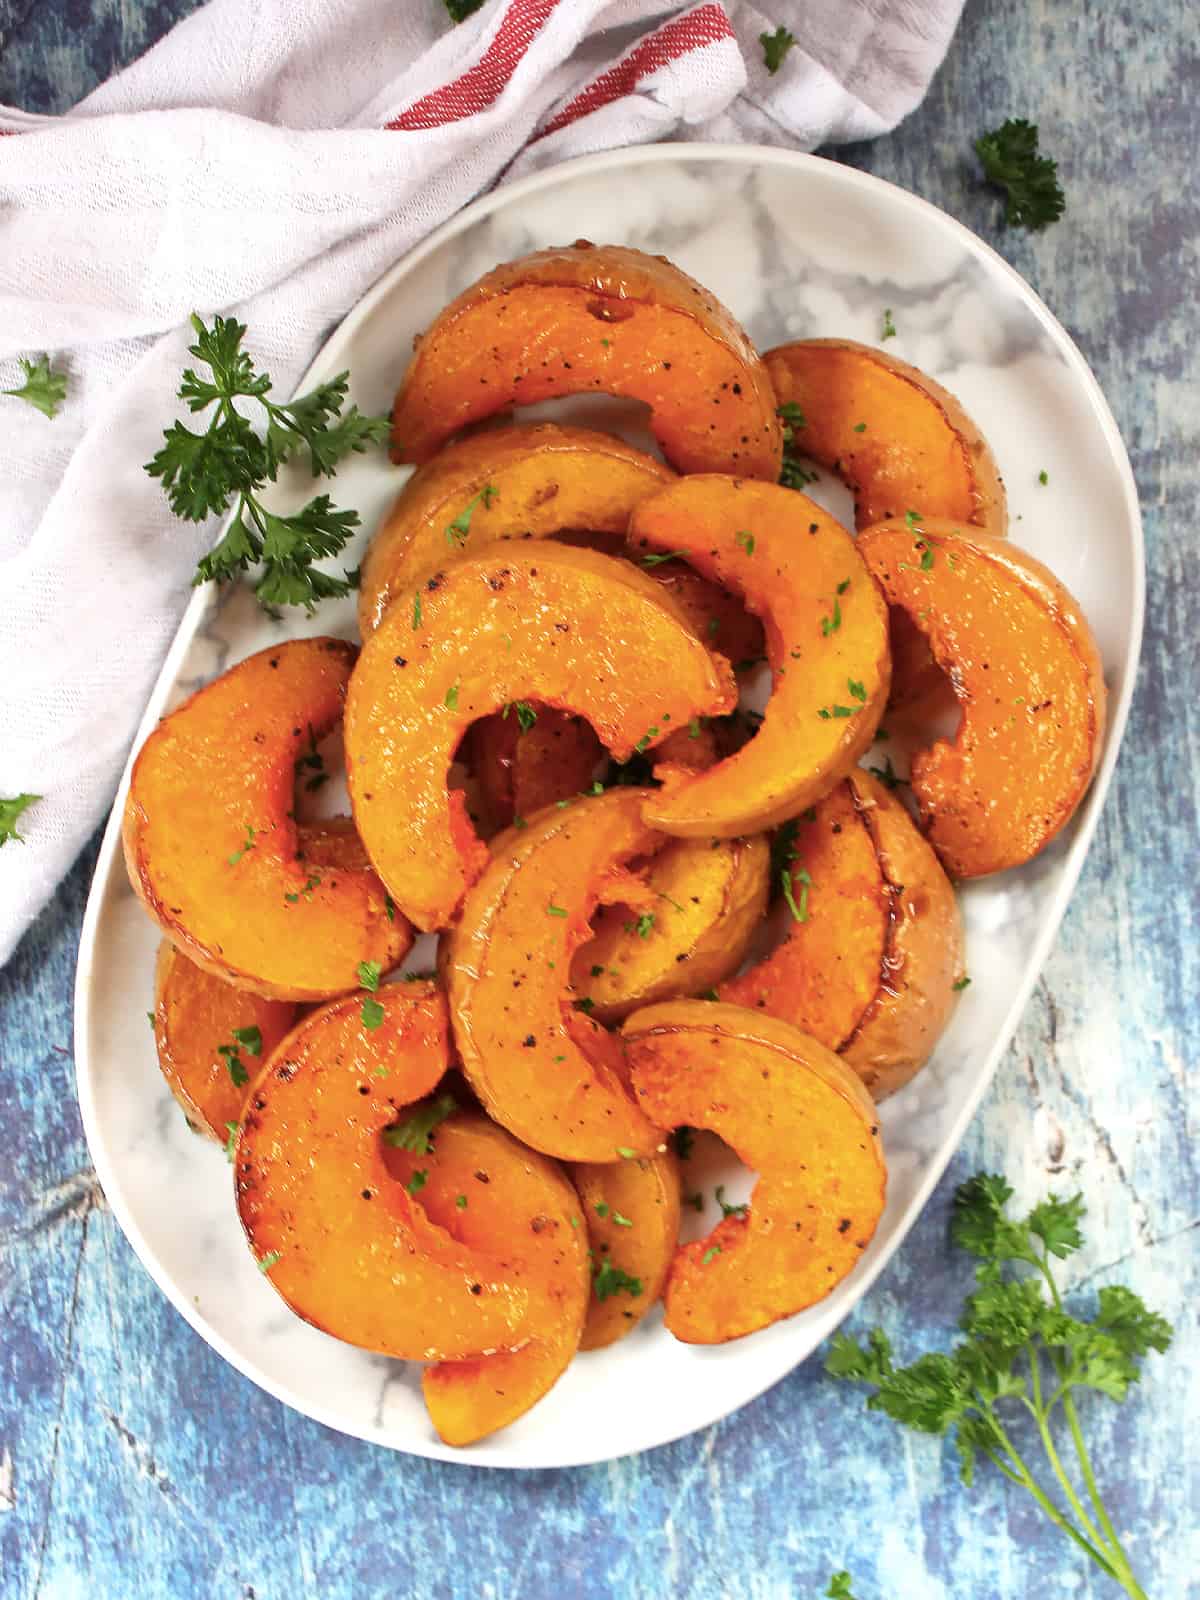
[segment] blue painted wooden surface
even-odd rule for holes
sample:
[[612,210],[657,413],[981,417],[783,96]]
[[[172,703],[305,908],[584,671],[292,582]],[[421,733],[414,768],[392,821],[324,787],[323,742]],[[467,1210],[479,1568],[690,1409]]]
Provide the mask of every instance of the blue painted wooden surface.
[[[75,947],[92,857],[90,851],[0,979],[0,1560],[2,1600],[147,1600],[406,1597],[677,1597],[688,1600],[818,1595],[836,1566],[851,1569],[860,1600],[991,1600],[1115,1592],[992,1473],[964,1492],[948,1445],[902,1436],[811,1363],[717,1428],[638,1458],[573,1472],[505,1475],[409,1460],[337,1436],[284,1410],[230,1370],[175,1314],[134,1260],[91,1176],[73,1091],[70,1006]],[[1197,54],[1186,1],[975,0],[927,102],[894,137],[838,154],[936,201],[992,241],[1038,288],[1079,340],[1108,394],[1131,450],[1146,513],[1150,596],[1146,647],[1129,735],[1093,852],[1037,996],[953,1167],[918,1227],[855,1320],[885,1325],[903,1352],[948,1340],[968,1274],[945,1240],[951,1187],[981,1165],[1004,1170],[1028,1198],[1052,1185],[1084,1190],[1093,1246],[1074,1271],[1084,1297],[1095,1282],[1128,1281],[1177,1323],[1178,1342],[1125,1407],[1088,1402],[1085,1423],[1114,1513],[1154,1600],[1198,1594],[1197,1335],[1193,1295],[1200,1230],[1192,1073],[1200,986],[1193,913],[1200,727],[1195,568],[1200,381],[1193,311],[1200,293]],[[193,6],[179,0],[0,0],[0,102],[61,110]],[[1066,220],[1039,237],[1002,230],[998,202],[974,185],[969,140],[1010,113],[1037,119],[1069,190]]]

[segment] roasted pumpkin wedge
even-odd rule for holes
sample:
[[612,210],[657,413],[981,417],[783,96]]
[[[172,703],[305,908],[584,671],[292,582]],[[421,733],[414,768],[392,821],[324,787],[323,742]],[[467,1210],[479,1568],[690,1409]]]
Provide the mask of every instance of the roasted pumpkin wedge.
[[388,1154],[389,1171],[404,1184],[415,1185],[424,1214],[466,1250],[503,1256],[518,1263],[523,1276],[536,1276],[546,1286],[546,1311],[523,1346],[461,1361],[445,1361],[426,1368],[422,1388],[430,1416],[442,1441],[455,1446],[468,1445],[514,1422],[547,1393],[566,1368],[578,1348],[589,1301],[588,1237],[577,1193],[556,1163],[526,1148],[479,1113],[458,1112],[436,1126],[427,1151],[391,1150]]
[[803,419],[793,423],[796,449],[841,477],[854,494],[858,528],[914,511],[926,517],[944,516],[979,525],[1000,536],[1006,531],[1007,517],[1004,487],[986,440],[954,396],[918,369],[872,347],[846,339],[812,339],[776,347],[764,357],[780,406],[797,406]]
[[580,1346],[584,1350],[605,1347],[628,1335],[658,1300],[678,1242],[681,1210],[679,1162],[673,1151],[666,1149],[654,1156],[600,1165],[576,1165],[571,1172],[584,1213],[592,1261],[591,1297]]
[[581,716],[522,700],[472,726],[463,752],[477,786],[480,813],[478,829],[485,838],[558,800],[573,798],[590,786],[604,750],[591,727]]
[[193,1129],[224,1144],[240,1121],[250,1078],[295,1023],[297,1006],[242,992],[196,965],[166,940],[159,947],[156,969],[154,1028],[159,1067]]
[[727,840],[675,839],[649,859],[644,872],[645,899],[638,908],[622,902],[605,905],[593,922],[591,938],[575,952],[570,972],[573,987],[592,1002],[592,1016],[611,1024],[651,1001],[698,993],[717,984],[737,967],[766,908],[770,851],[765,836]]
[[607,393],[643,402],[651,408],[651,427],[666,459],[680,472],[727,471],[774,479],[779,475],[782,445],[771,382],[753,346],[729,312],[703,287],[665,259],[622,246],[598,247],[582,240],[571,246],[544,250],[494,268],[449,304],[419,339],[393,408],[392,450],[396,461],[425,462],[453,433],[500,411],[576,393]]
[[856,1076],[839,1058],[791,1025],[745,1008],[710,1002],[673,1001],[635,1012],[623,1026],[634,1090],[647,1115],[663,1125],[701,1127],[714,1131],[759,1176],[746,1213],[727,1216],[703,1239],[679,1247],[672,1262],[664,1294],[667,1329],[684,1342],[710,1345],[746,1335],[821,1300],[852,1271],[883,1213],[886,1173],[873,1104]]
[[550,542],[531,547],[504,546],[436,573],[407,605],[394,604],[363,650],[348,693],[345,726],[347,769],[356,823],[374,865],[401,909],[424,930],[446,927],[488,858],[446,776],[454,753],[471,722],[512,702],[531,700],[583,715],[618,760],[655,744],[690,718],[730,710],[736,692],[725,660],[710,655],[674,612],[659,587],[629,563]]
[[879,524],[860,536],[859,549],[890,603],[903,609],[928,638],[935,660],[951,679],[963,716],[954,740],[940,740],[911,758],[911,783],[925,833],[953,878],[978,877],[1023,863],[1041,851],[1067,824],[1088,789],[1103,746],[1106,695],[1099,649],[1076,600],[1038,560],[1004,540],[949,522],[929,519],[913,527],[901,521]]
[[511,1218],[497,1219],[485,1249],[465,1245],[426,1215],[416,1188],[390,1178],[380,1138],[403,1136],[415,1106],[437,1086],[451,1059],[445,1000],[435,985],[416,982],[382,986],[376,995],[344,997],[309,1014],[276,1050],[250,1088],[234,1161],[237,1207],[252,1252],[272,1285],[299,1316],[350,1344],[406,1360],[460,1359],[521,1345],[546,1323],[549,1289],[543,1273],[512,1249]]
[[365,866],[326,873],[304,858],[293,813],[296,762],[338,724],[356,651],[342,640],[318,638],[286,642],[242,661],[165,717],[147,738],[134,764],[123,822],[125,858],[132,885],[159,927],[191,960],[223,980],[269,998],[310,1001],[349,991],[358,984],[358,965],[365,961],[390,970],[412,944],[412,929],[394,910],[376,874]]
[[887,698],[890,675],[885,606],[848,533],[808,497],[772,484],[717,476],[692,476],[640,503],[631,519],[629,539],[634,550],[680,551],[701,573],[742,596],[748,608],[763,619],[773,688],[759,732],[740,751],[700,774],[661,768],[665,788],[647,803],[647,820],[665,832],[687,836],[730,836],[760,830],[795,815],[827,792],[855,763],[869,745]]
[[464,901],[462,916],[443,942],[442,969],[463,1070],[490,1115],[531,1147],[567,1160],[598,1162],[654,1153],[663,1140],[629,1095],[620,1044],[588,1015],[588,1007],[570,986],[571,958],[589,935],[588,925],[600,893],[613,869],[666,843],[641,817],[647,791],[627,787],[552,809],[494,840],[492,860]]
[[852,1065],[876,1102],[903,1086],[926,1061],[953,1010],[956,982],[962,975],[962,924],[953,890],[936,856],[894,794],[868,773],[857,769],[809,812],[789,826],[782,853],[788,858],[780,870],[789,879],[789,912],[784,940],[767,958],[719,988],[721,1000],[764,1011],[798,1027]]
[[665,465],[613,436],[593,430],[545,423],[491,430],[449,444],[411,476],[372,540],[362,567],[358,608],[361,634],[367,638],[398,593],[410,604],[415,587],[457,553],[474,555],[496,541],[537,539],[568,531],[584,529],[623,537],[633,505],[675,476]]

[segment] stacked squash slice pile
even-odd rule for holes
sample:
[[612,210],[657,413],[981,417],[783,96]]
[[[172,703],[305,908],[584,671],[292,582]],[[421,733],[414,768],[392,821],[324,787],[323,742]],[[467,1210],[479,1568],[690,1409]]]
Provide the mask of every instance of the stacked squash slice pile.
[[[361,649],[336,638],[294,639],[239,663],[160,722],[136,758],[124,825],[130,878],[164,934],[155,1016],[160,1065],[196,1129],[228,1145],[239,1213],[254,1256],[292,1310],[338,1339],[425,1365],[424,1396],[441,1437],[465,1445],[515,1420],[547,1392],[577,1352],[621,1339],[661,1297],[670,1333],[700,1345],[744,1336],[821,1299],[854,1268],[881,1217],[887,1180],[874,1104],[921,1069],[949,1018],[965,971],[954,880],[1018,867],[1057,836],[1086,792],[1103,738],[1104,692],[1098,653],[1078,608],[1052,574],[1006,540],[1004,493],[988,448],[954,399],[914,369],[848,341],[812,340],[759,355],[723,306],[665,259],[580,243],[500,266],[456,299],[421,338],[394,405],[394,458],[417,464],[367,553],[360,590]],[[707,1130],[758,1174],[751,1197],[701,1239],[681,1245],[678,1130]],[[664,461],[590,428],[504,421],[513,406],[595,391],[643,403]],[[298,824],[294,791],[340,724],[353,818]],[[781,477],[785,446],[842,475],[857,499],[857,537]],[[911,813],[888,758],[883,781],[860,767],[886,713],[894,752],[907,740]],[[417,932],[438,934],[437,974],[414,980],[400,971]],[[739,687],[755,679],[770,690],[761,714],[738,711]],[[949,701],[958,729],[935,736]]]

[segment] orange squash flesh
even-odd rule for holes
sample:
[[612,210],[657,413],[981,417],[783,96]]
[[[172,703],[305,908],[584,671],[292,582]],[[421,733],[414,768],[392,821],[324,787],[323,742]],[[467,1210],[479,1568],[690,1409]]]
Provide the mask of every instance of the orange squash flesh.
[[487,859],[461,804],[446,790],[450,762],[469,724],[515,700],[529,699],[584,716],[618,760],[653,745],[690,718],[729,710],[736,699],[732,676],[722,658],[711,656],[672,611],[658,586],[627,563],[549,542],[530,548],[506,547],[454,564],[428,581],[416,608],[395,604],[363,649],[347,698],[345,732],[348,777],[357,826],[374,864],[401,910],[426,931],[447,926]]
[[665,259],[622,246],[599,247],[581,240],[572,246],[541,251],[493,269],[448,305],[419,340],[393,407],[392,451],[396,461],[426,462],[457,431],[507,408],[579,393],[606,393],[641,401],[651,408],[651,427],[666,459],[680,472],[729,471],[776,480],[780,469],[782,445],[775,399],[766,371],[741,327],[708,291]]
[[588,1305],[589,1283],[586,1229],[576,1193],[556,1164],[526,1148],[480,1114],[457,1113],[436,1127],[429,1154],[389,1151],[389,1169],[405,1184],[420,1170],[426,1175],[418,1197],[427,1217],[468,1250],[505,1255],[518,1263],[524,1276],[535,1275],[546,1284],[547,1309],[536,1330],[522,1347],[462,1361],[445,1361],[426,1368],[421,1386],[430,1416],[443,1442],[465,1447],[517,1420],[550,1390],[577,1351]]
[[274,999],[312,1001],[355,988],[359,962],[372,961],[386,971],[400,961],[412,944],[412,929],[389,905],[384,887],[367,867],[325,873],[303,859],[294,812],[295,762],[339,722],[355,651],[340,639],[293,640],[248,658],[193,695],[152,730],[135,761],[123,821],[124,856],[132,885],[163,932],[197,965],[240,988]]
[[383,986],[375,997],[383,1018],[373,1029],[363,1022],[363,995],[347,997],[314,1011],[281,1043],[250,1089],[234,1162],[237,1208],[251,1249],[275,1289],[299,1316],[345,1342],[401,1359],[462,1359],[521,1344],[545,1321],[546,1286],[505,1243],[505,1227],[485,1250],[467,1247],[429,1219],[420,1202],[389,1175],[379,1136],[435,1088],[450,1062],[450,1046],[444,998],[430,983]]
[[720,987],[721,1000],[765,1011],[801,1029],[841,1056],[856,1071],[876,1102],[902,1087],[926,1061],[952,1013],[962,965],[961,921],[954,892],[934,852],[917,830],[902,803],[871,775],[858,769],[796,824],[790,866],[793,899],[805,920],[788,919],[785,940],[765,960]]
[[915,511],[926,517],[944,516],[970,522],[1002,536],[1007,526],[1006,499],[1002,481],[987,442],[953,395],[916,368],[870,346],[843,339],[815,339],[778,346],[764,356],[780,405],[798,405],[805,421],[794,433],[797,449],[842,478],[854,493],[858,528]]
[[680,550],[701,573],[742,596],[749,610],[762,617],[773,684],[763,723],[755,737],[735,754],[698,775],[661,768],[665,788],[647,803],[647,820],[664,831],[685,836],[729,836],[760,830],[793,816],[824,795],[855,763],[870,743],[887,698],[890,676],[885,606],[848,533],[807,497],[772,484],[714,476],[693,476],[640,503],[631,519],[629,538],[635,550]]
[[576,1165],[571,1172],[583,1209],[593,1261],[592,1292],[580,1346],[584,1350],[603,1348],[627,1336],[659,1299],[678,1241],[681,1209],[679,1161],[672,1150],[666,1149],[654,1156],[602,1165]]
[[648,1114],[666,1125],[709,1128],[759,1174],[746,1215],[727,1217],[703,1239],[679,1247],[672,1262],[664,1295],[667,1329],[686,1343],[715,1344],[748,1334],[821,1300],[852,1271],[883,1213],[886,1173],[872,1101],[851,1070],[816,1041],[777,1019],[721,1003],[677,1001],[649,1007],[630,1016],[623,1028],[635,1093]]
[[628,788],[552,809],[494,840],[492,861],[465,899],[462,916],[445,940],[442,970],[464,1072],[490,1115],[530,1147],[569,1161],[610,1162],[623,1154],[652,1155],[663,1140],[629,1095],[619,1042],[573,1006],[569,978],[573,953],[586,939],[597,896],[610,870],[665,843],[640,819],[646,791]]
[[362,567],[358,604],[360,631],[367,638],[397,594],[410,600],[416,585],[457,554],[474,555],[496,541],[539,539],[579,528],[623,537],[631,510],[640,498],[671,481],[674,475],[667,466],[613,436],[593,430],[546,423],[495,429],[449,444],[411,476],[372,540]]
[[[166,940],[159,947],[156,969],[154,1027],[159,1067],[192,1127],[224,1145],[231,1126],[240,1122],[249,1080],[295,1023],[298,1009],[294,1004],[269,1000],[237,990],[197,966]],[[246,1033],[258,1029],[257,1049],[234,1039],[234,1028]],[[236,1052],[237,1062],[220,1054],[221,1045]]]
[[926,835],[953,878],[980,877],[1030,860],[1062,830],[1086,793],[1102,749],[1106,696],[1099,650],[1076,601],[1046,567],[1008,542],[946,521],[928,520],[913,529],[900,522],[878,524],[859,537],[860,551],[891,604],[902,607],[927,637],[936,662],[949,675],[963,715],[954,741],[939,740],[911,759],[911,784]]
[[581,717],[546,706],[528,706],[537,719],[523,729],[516,708],[482,719],[469,731],[466,758],[478,787],[481,814],[479,830],[486,838],[511,824],[515,816],[526,817],[561,799],[572,798],[589,787],[604,751],[591,727]]

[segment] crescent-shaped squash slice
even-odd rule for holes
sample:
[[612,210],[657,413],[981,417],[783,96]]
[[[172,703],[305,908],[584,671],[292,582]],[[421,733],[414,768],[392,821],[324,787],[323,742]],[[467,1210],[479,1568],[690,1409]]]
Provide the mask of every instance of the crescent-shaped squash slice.
[[680,472],[726,471],[777,479],[783,446],[770,380],[753,346],[729,312],[703,287],[664,258],[621,246],[598,247],[580,240],[573,246],[544,250],[494,268],[449,304],[420,338],[393,407],[392,451],[396,461],[426,462],[456,432],[499,411],[578,393],[605,393],[640,401],[651,407],[651,427],[666,459]]
[[804,421],[792,423],[796,449],[841,477],[854,494],[858,528],[915,511],[925,517],[942,516],[963,520],[1002,535],[1007,527],[1006,495],[992,454],[982,434],[953,395],[916,368],[870,346],[844,339],[815,339],[778,346],[764,356],[780,405],[798,407]]
[[477,786],[480,809],[479,830],[485,838],[512,824],[514,817],[524,818],[561,799],[573,798],[589,787],[604,751],[590,725],[582,717],[524,700],[476,723],[470,730],[463,755]]
[[593,1265],[591,1298],[580,1347],[585,1350],[605,1347],[628,1335],[658,1300],[678,1242],[681,1210],[679,1161],[673,1151],[667,1149],[654,1156],[601,1165],[576,1165],[571,1171],[584,1212]]
[[576,1191],[555,1163],[526,1148],[480,1114],[457,1113],[436,1126],[430,1152],[388,1151],[389,1170],[403,1183],[412,1183],[420,1171],[419,1199],[427,1217],[468,1250],[503,1255],[519,1263],[523,1275],[534,1275],[546,1285],[547,1309],[536,1330],[522,1347],[462,1361],[445,1361],[426,1368],[422,1387],[430,1417],[444,1443],[466,1446],[514,1422],[546,1394],[565,1370],[579,1346],[589,1295],[587,1232]]
[[349,996],[310,1013],[276,1050],[250,1089],[234,1162],[237,1207],[252,1253],[278,1293],[301,1318],[351,1344],[400,1359],[460,1359],[522,1344],[546,1316],[545,1285],[505,1243],[500,1231],[485,1251],[464,1245],[426,1215],[413,1187],[390,1178],[381,1142],[384,1131],[405,1121],[415,1104],[434,1089],[450,1063],[450,1046],[444,997],[432,984],[385,985],[374,997]]
[[250,657],[202,689],[163,719],[147,738],[134,764],[123,822],[125,858],[133,887],[162,931],[196,964],[235,986],[271,998],[311,1002],[355,988],[359,963],[369,960],[385,971],[400,961],[412,944],[412,929],[396,913],[375,873],[365,866],[328,872],[305,860],[293,814],[296,762],[340,720],[355,649],[339,639],[292,640]]
[[591,938],[575,952],[570,975],[575,989],[593,1002],[592,1016],[605,1023],[618,1022],[636,1008],[656,1000],[696,994],[715,985],[737,968],[766,909],[770,850],[765,836],[724,840],[674,839],[650,859],[644,870],[644,896],[636,907],[621,902],[605,905],[593,921]]
[[896,797],[870,774],[857,769],[809,812],[790,825],[786,851],[792,910],[784,940],[766,959],[720,987],[722,1001],[764,1011],[794,1025],[840,1055],[855,1069],[876,1102],[903,1086],[927,1059],[951,1014],[962,966],[961,920],[953,890],[936,856]]
[[952,523],[928,520],[913,528],[900,521],[876,525],[859,537],[859,549],[890,603],[903,608],[928,639],[934,658],[951,680],[963,714],[957,734],[913,755],[909,777],[924,830],[952,878],[973,878],[1022,864],[1043,849],[1066,825],[1086,793],[1102,749],[1107,699],[1099,650],[1076,600],[1045,566],[1008,542]]
[[883,1213],[886,1171],[871,1098],[847,1066],[815,1040],[775,1018],[721,1003],[676,1000],[634,1012],[623,1027],[635,1093],[648,1115],[665,1125],[703,1127],[717,1133],[758,1176],[746,1214],[726,1216],[705,1238],[678,1248],[665,1288],[666,1327],[684,1343],[713,1344],[740,1337],[820,1301],[852,1271]]
[[589,935],[588,924],[607,878],[633,858],[644,856],[666,843],[640,817],[647,791],[625,787],[552,809],[494,840],[492,860],[464,901],[462,916],[443,942],[442,970],[464,1072],[490,1115],[529,1146],[565,1160],[599,1162],[654,1153],[663,1140],[629,1095],[620,1043],[590,1018],[570,985],[572,956]]
[[670,468],[613,436],[589,429],[545,423],[489,430],[449,444],[409,478],[372,540],[361,570],[358,609],[362,637],[372,632],[397,594],[409,600],[419,582],[442,567],[455,554],[474,555],[496,541],[536,539],[582,529],[623,537],[631,510],[638,500],[674,479]]
[[727,663],[711,655],[679,619],[657,585],[627,562],[550,542],[525,548],[509,545],[454,564],[428,580],[411,605],[394,605],[364,647],[347,697],[345,739],[348,776],[356,823],[374,865],[401,909],[425,931],[447,926],[488,856],[446,783],[451,759],[470,723],[512,702],[529,699],[583,715],[618,760],[656,743],[691,717],[729,711],[736,695]]
[[665,788],[647,803],[647,820],[664,831],[685,836],[730,836],[759,830],[786,820],[819,799],[853,766],[870,743],[887,698],[890,674],[885,606],[849,534],[809,498],[772,484],[715,476],[693,476],[640,503],[632,515],[629,538],[635,550],[678,550],[703,574],[742,596],[748,608],[763,619],[773,690],[758,734],[735,754],[698,775],[661,767]]
[[193,1128],[223,1145],[240,1120],[250,1078],[296,1022],[297,1006],[239,991],[198,966],[168,941],[161,942],[156,965],[154,1028],[159,1068]]

